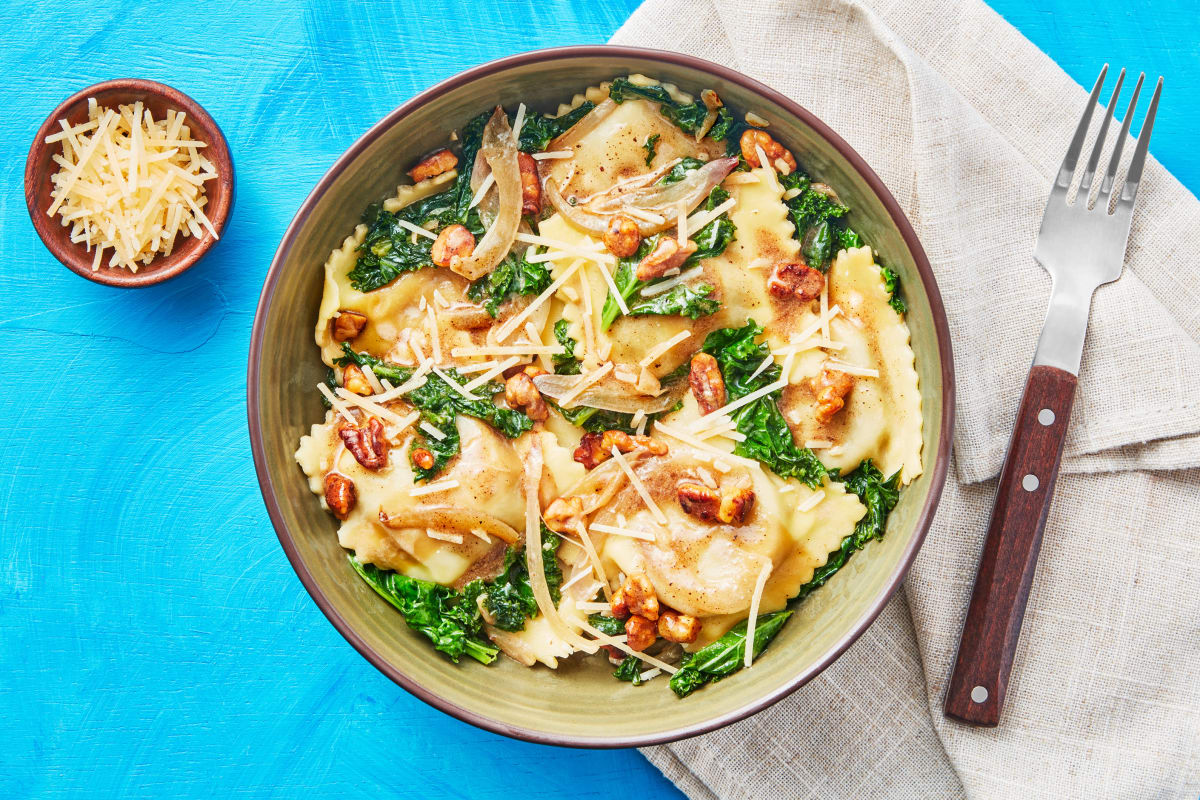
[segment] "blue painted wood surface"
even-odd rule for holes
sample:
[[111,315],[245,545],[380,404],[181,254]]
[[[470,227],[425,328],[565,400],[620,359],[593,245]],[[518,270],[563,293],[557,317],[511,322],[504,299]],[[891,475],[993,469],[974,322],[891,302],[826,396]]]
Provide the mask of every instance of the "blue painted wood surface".
[[[604,41],[636,5],[635,0],[358,3],[274,0],[239,5],[168,2],[166,15],[148,14],[135,3],[68,0],[15,4],[0,7],[0,142],[4,180],[0,206],[0,350],[4,368],[0,484],[0,797],[201,796],[401,795],[438,798],[548,798],[569,795],[580,800],[682,796],[635,752],[573,751],[525,744],[475,730],[412,699],[362,660],[321,616],[286,563],[263,509],[252,471],[244,415],[244,370],[253,309],[272,253],[295,209],[336,156],[383,114],[417,91],[474,63],[537,46]],[[160,79],[194,96],[223,125],[237,163],[237,206],[225,239],[200,266],[171,283],[138,292],[90,285],[62,268],[43,250],[26,216],[21,187],[24,156],[36,127],[59,99],[92,82],[122,75]],[[1164,72],[1168,82],[1154,152],[1187,183],[1200,184],[1200,161],[1187,126],[1198,98],[1200,23],[1185,9],[1137,13],[1116,0],[998,0],[997,8],[1086,83],[1103,57]]]

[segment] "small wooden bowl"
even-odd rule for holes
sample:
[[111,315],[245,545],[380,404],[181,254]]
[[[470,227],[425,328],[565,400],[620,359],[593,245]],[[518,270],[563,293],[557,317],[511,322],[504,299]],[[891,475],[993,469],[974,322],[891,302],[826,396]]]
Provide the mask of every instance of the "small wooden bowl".
[[141,287],[161,282],[188,270],[217,243],[211,236],[178,238],[176,247],[169,256],[156,258],[135,273],[124,268],[102,265],[96,270],[92,269],[93,255],[81,244],[70,241],[70,226],[63,226],[59,217],[46,215],[51,203],[51,177],[58,169],[52,157],[62,151],[59,143],[46,144],[44,138],[60,130],[58,121],[65,118],[72,126],[87,120],[87,100],[94,97],[101,106],[112,108],[141,101],[158,119],[171,110],[184,112],[193,137],[208,144],[203,153],[214,165],[218,177],[203,184],[208,201],[205,212],[218,235],[222,235],[234,202],[234,167],[227,143],[218,125],[200,105],[178,90],[157,82],[139,79],[119,79],[99,83],[77,92],[55,108],[37,132],[26,162],[24,184],[28,210],[35,229],[46,246],[59,261],[78,275],[102,284],[121,287]]

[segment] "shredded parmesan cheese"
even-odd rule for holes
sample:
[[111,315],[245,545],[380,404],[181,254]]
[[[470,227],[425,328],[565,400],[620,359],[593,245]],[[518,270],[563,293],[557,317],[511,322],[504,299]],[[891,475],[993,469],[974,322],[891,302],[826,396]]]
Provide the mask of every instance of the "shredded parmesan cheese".
[[773,568],[773,563],[768,559],[764,564],[757,578],[748,616],[747,625],[744,666],[748,668],[752,665],[754,654],[754,636],[760,602],[767,579]]
[[699,212],[687,220],[686,225],[688,230],[698,231],[736,205],[736,199],[731,197],[726,200],[711,210]]
[[611,450],[612,455],[657,522],[661,525],[666,525],[668,521],[665,515],[650,495],[646,486],[633,470],[625,457],[615,445]]
[[678,243],[681,248],[686,246],[688,235],[688,221],[686,215],[686,206],[681,200],[677,206],[677,239]]
[[818,490],[811,495],[797,506],[797,510],[801,512],[806,512],[811,510],[817,506],[824,498],[825,494],[824,490]]
[[444,381],[453,390],[469,401],[475,401],[483,399],[472,394],[451,378],[442,370],[436,367],[432,367],[432,372]]
[[653,364],[660,357],[680,343],[691,337],[691,332],[687,330],[683,330],[652,348],[647,353],[639,362],[639,367],[646,368]]
[[644,297],[652,297],[665,292],[673,288],[678,285],[687,281],[703,272],[702,266],[696,266],[682,272],[676,272],[675,277],[655,283],[640,290],[640,294]]
[[464,390],[470,392],[489,381],[506,370],[520,362],[521,356],[514,356],[500,363],[492,362],[495,365],[464,385]]
[[519,141],[521,129],[524,123],[526,112],[526,107],[523,102],[519,104],[514,120],[512,131],[512,137],[514,141]]
[[458,480],[450,478],[420,486],[415,486],[409,490],[409,496],[415,497],[442,492],[451,489],[456,488],[460,485]]
[[[576,260],[568,268],[524,309],[505,322],[497,332],[497,341],[502,342],[518,328],[531,314],[551,297],[579,268],[583,264],[582,260]],[[458,356],[460,351],[468,348],[456,348],[452,351],[452,355]],[[486,355],[483,353],[474,353],[478,355]],[[563,352],[560,348],[559,352]]]
[[594,531],[648,541],[656,541],[655,536],[651,533],[620,527],[613,526],[600,523],[591,523],[590,528]]
[[603,264],[597,264],[597,269],[601,274],[608,287],[611,297],[614,299],[623,315],[629,315],[629,308],[622,294],[616,285],[613,276]]
[[436,440],[440,441],[446,439],[446,434],[426,421],[421,421],[418,427],[424,432]]
[[517,241],[554,248],[551,252],[538,255],[527,259],[531,263],[536,263],[557,258],[568,255],[593,261],[602,264],[613,264],[617,261],[614,255],[595,249],[576,245],[539,235],[524,233],[518,233],[515,237]]
[[876,369],[859,366],[851,364],[834,359],[830,359],[827,363],[830,367],[848,374],[862,377],[879,378],[879,371]]
[[561,151],[547,151],[533,154],[532,157],[536,160],[559,159],[571,158],[575,154],[570,150],[563,150]]
[[727,416],[732,412],[749,404],[766,395],[784,388],[788,382],[785,377],[764,386],[757,390],[748,394],[737,400],[731,402],[720,408],[701,417],[692,424],[691,428],[693,432],[706,428],[719,421],[723,417]]
[[712,446],[692,435],[657,420],[654,424],[655,430],[690,446],[694,449],[721,459],[726,459],[743,466],[758,470],[760,466],[757,461],[732,454]]
[[448,533],[444,533],[431,529],[426,529],[426,535],[432,539],[458,544],[462,544],[463,538],[461,534]]
[[494,173],[489,172],[487,176],[482,180],[475,194],[472,198],[469,204],[469,208],[474,208],[480,204],[495,181]]
[[570,389],[559,400],[558,405],[563,408],[572,408],[576,399],[582,392],[608,374],[614,368],[614,364],[610,361],[589,373],[582,375]]
[[443,358],[441,348],[439,324],[434,304],[430,304],[426,305],[427,320],[432,342],[433,356],[435,363],[443,363]]
[[348,421],[352,423],[356,422],[348,407],[335,396],[329,387],[323,381],[317,384],[318,389],[335,410],[343,416]]
[[417,235],[436,240],[437,236],[427,229],[416,225],[401,218],[396,218],[396,223],[407,230]]
[[492,540],[489,534],[484,530],[477,528],[470,529],[470,533],[485,542],[490,544]]
[[178,236],[217,237],[215,228],[204,212],[207,201],[203,184],[217,177],[213,164],[198,152],[208,144],[192,139],[183,112],[169,111],[164,119],[157,120],[140,102],[113,110],[88,100],[89,120],[75,127],[60,119],[61,131],[46,137],[46,144],[62,143],[62,152],[52,157],[60,168],[51,178],[53,199],[46,215],[59,215],[64,226],[71,225],[71,241],[84,244],[88,252],[94,251],[93,270],[100,268],[105,250],[112,251],[106,265],[136,271],[159,255],[170,255]]
[[341,399],[351,404],[356,405],[369,412],[403,429],[412,423],[407,419],[377,403],[353,393],[341,386],[336,392]]

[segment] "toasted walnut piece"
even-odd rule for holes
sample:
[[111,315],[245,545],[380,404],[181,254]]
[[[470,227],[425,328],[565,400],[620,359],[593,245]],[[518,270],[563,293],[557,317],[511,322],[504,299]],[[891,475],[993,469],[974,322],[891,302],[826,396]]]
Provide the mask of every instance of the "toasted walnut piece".
[[623,587],[615,591],[612,596],[610,602],[610,607],[611,615],[617,619],[626,619],[630,614],[629,604]]
[[535,364],[526,365],[521,371],[532,379],[542,375],[550,374],[546,370]]
[[446,227],[438,235],[431,248],[431,259],[437,266],[450,267],[455,258],[467,258],[473,253],[476,244],[474,236],[466,227],[460,224],[454,224]]
[[537,421],[545,420],[548,415],[548,410],[546,405],[531,377],[523,371],[508,378],[505,385],[505,398],[510,408],[522,410],[530,419]]
[[367,324],[368,320],[367,316],[358,312],[341,310],[332,321],[332,336],[335,341],[347,341],[355,338],[360,334]]
[[638,573],[627,577],[621,588],[622,593],[630,614],[641,616],[648,620],[653,621],[659,617],[659,603],[654,588],[646,574]]
[[689,239],[682,248],[675,237],[667,237],[663,236],[659,241],[652,252],[643,259],[636,267],[636,276],[638,280],[647,281],[660,277],[671,269],[681,266],[685,260],[697,250],[697,245]]
[[339,435],[346,447],[364,468],[372,470],[380,469],[387,464],[389,445],[384,435],[383,425],[377,417],[370,417],[365,427],[345,426],[338,430]]
[[435,463],[435,458],[432,452],[425,448],[414,448],[411,452],[410,456],[413,464],[421,469],[426,470],[432,469]]
[[624,258],[634,255],[641,242],[641,235],[637,223],[631,218],[622,214],[617,214],[611,219],[603,237],[603,242],[610,253],[620,258]]
[[719,509],[717,513],[717,520],[727,524],[740,525],[744,523],[752,508],[755,500],[755,492],[748,487],[743,487],[726,491],[722,491]]
[[543,519],[548,527],[552,530],[559,533],[572,532],[583,517],[583,499],[578,496],[569,496],[567,497],[559,497],[552,501],[543,513]]
[[696,640],[700,631],[701,623],[697,617],[668,609],[662,612],[658,620],[657,627],[659,636],[671,642],[687,644]]
[[[790,171],[796,171],[797,163],[792,153],[785,148],[768,133],[762,129],[749,128],[742,135],[739,141],[743,159],[752,167],[771,166],[777,159],[781,159],[788,167]],[[766,165],[761,164],[757,153],[758,146],[762,148],[764,154],[770,163]]]
[[518,152],[518,162],[522,191],[522,215],[529,216],[537,216],[542,211],[542,190],[536,160],[528,153]]
[[714,356],[703,352],[697,352],[691,359],[688,379],[690,387],[702,414],[712,413],[726,404],[726,389],[718,363]]
[[365,375],[359,366],[353,364],[344,368],[342,378],[343,387],[357,395],[364,396],[372,394],[373,390]]
[[810,267],[801,262],[791,261],[776,264],[768,280],[768,291],[774,296],[782,298],[795,297],[803,301],[810,301],[818,298],[825,286],[825,275],[818,270]]
[[457,156],[448,149],[442,149],[423,159],[411,169],[407,173],[415,183],[441,174],[455,168],[458,162]]
[[639,449],[645,449],[650,455],[659,456],[668,453],[668,447],[662,442],[645,435],[631,435],[619,430],[608,430],[603,433],[591,432],[585,434],[574,452],[574,460],[591,470],[611,457],[611,451],[615,446],[620,453],[629,453]]
[[680,484],[677,488],[677,498],[684,512],[705,521],[716,521],[721,504],[721,496],[717,491],[701,484],[686,482]]
[[326,502],[333,514],[340,520],[345,520],[356,503],[356,492],[354,484],[350,479],[340,473],[330,472],[324,477],[324,494]]
[[657,627],[654,622],[643,617],[634,615],[629,617],[624,624],[627,637],[626,645],[633,651],[642,651],[654,643],[657,638]]
[[846,395],[850,392],[854,385],[854,377],[839,370],[824,367],[820,373],[811,379],[810,384],[813,390],[818,407],[817,416],[820,422],[827,422],[839,411],[844,407]]

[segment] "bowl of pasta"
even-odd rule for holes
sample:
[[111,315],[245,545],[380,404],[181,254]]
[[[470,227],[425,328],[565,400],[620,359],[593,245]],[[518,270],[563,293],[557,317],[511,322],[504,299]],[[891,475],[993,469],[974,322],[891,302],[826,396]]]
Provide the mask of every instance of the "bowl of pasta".
[[484,729],[543,743],[595,747],[642,746],[695,735],[743,718],[796,690],[838,657],[873,621],[901,581],[931,522],[947,469],[953,420],[953,370],[945,315],[927,258],[896,201],[864,160],[813,114],[777,92],[722,66],[674,53],[604,46],[539,50],[483,65],[439,84],[397,108],[348,149],[308,196],[283,238],[265,282],[254,325],[248,372],[248,416],[255,466],[270,516],[291,564],[329,621],[379,670],[422,700]]

